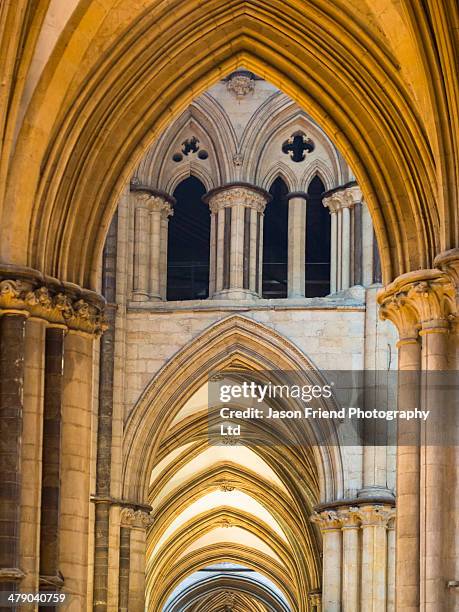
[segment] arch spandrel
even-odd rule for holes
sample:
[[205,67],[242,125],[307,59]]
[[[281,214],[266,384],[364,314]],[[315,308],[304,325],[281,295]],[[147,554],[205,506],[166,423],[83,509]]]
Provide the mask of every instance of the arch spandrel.
[[[435,176],[429,144],[388,45],[354,14],[337,4],[317,2],[306,5],[292,1],[282,3],[282,12],[274,1],[264,5],[263,20],[255,3],[241,1],[231,5],[215,0],[205,4],[168,2],[156,4],[140,15],[117,8],[118,14],[108,12],[108,6],[96,16],[93,7],[72,16],[61,45],[52,56],[28,110],[11,169],[7,200],[16,202],[8,237],[3,241],[2,258],[42,269],[47,273],[88,286],[96,286],[96,268],[106,230],[120,190],[153,138],[199,94],[221,77],[242,65],[261,75],[286,92],[322,126],[345,155],[360,184],[373,217],[382,255],[385,281],[400,273],[428,265],[440,248],[437,203],[434,191]],[[85,30],[89,41],[96,32],[99,38],[84,60],[85,45],[80,42]],[[78,16],[79,48],[69,32]],[[129,17],[129,35],[119,36],[126,25]],[[23,222],[32,217],[30,232]]]

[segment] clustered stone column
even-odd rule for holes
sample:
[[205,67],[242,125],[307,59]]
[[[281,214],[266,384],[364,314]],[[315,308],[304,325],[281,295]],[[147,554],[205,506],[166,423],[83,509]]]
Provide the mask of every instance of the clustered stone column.
[[134,262],[133,301],[157,301],[166,299],[167,262],[168,220],[173,213],[174,198],[163,192],[154,190],[137,188],[132,193],[134,201]]
[[[89,514],[89,496],[92,407],[93,341],[105,328],[103,317],[104,300],[97,294],[40,274],[28,268],[6,266],[0,268],[0,416],[5,431],[0,448],[2,471],[0,486],[0,589],[8,591],[48,589],[57,590],[62,587],[73,594],[68,611],[84,609],[87,598]],[[20,608],[31,611],[36,609],[32,604]]]
[[331,253],[330,292],[333,293],[345,290],[360,281],[356,278],[354,259],[356,247],[361,242],[355,237],[356,222],[355,207],[361,205],[362,197],[360,188],[353,183],[351,186],[340,187],[326,194],[323,200],[323,205],[329,209],[331,216]]
[[346,505],[341,502],[329,508],[317,510],[310,519],[320,527],[323,540],[323,565],[322,608],[323,612],[356,612],[360,610],[367,612],[384,610],[394,612],[394,608],[388,602],[393,601],[392,584],[388,579],[390,561],[388,553],[389,547],[389,535],[396,510],[391,505],[383,503],[379,504]]
[[450,609],[455,594],[448,591],[448,582],[456,580],[457,558],[450,554],[451,541],[457,540],[459,533],[453,518],[457,513],[457,501],[455,491],[449,491],[447,475],[453,480],[457,478],[455,462],[448,465],[449,447],[457,446],[456,423],[448,423],[447,400],[431,378],[435,372],[451,369],[457,370],[456,327],[459,280],[459,250],[455,249],[436,258],[437,269],[422,270],[402,275],[380,292],[378,299],[382,318],[389,319],[395,324],[399,332],[399,409],[419,407],[432,411],[429,419],[422,424],[399,423],[397,458],[397,477],[396,570],[396,610],[413,611],[418,610],[429,611]]
[[146,532],[153,522],[153,516],[144,510],[129,508],[125,508],[121,511],[120,528],[120,569],[119,592],[119,611],[126,610],[130,612],[145,612],[145,570],[146,548]]
[[210,280],[209,295],[217,299],[241,299],[255,297],[261,294],[263,242],[263,214],[265,207],[271,196],[264,190],[254,186],[241,183],[234,183],[212,190],[205,195],[204,200],[209,206],[211,213],[211,237]]

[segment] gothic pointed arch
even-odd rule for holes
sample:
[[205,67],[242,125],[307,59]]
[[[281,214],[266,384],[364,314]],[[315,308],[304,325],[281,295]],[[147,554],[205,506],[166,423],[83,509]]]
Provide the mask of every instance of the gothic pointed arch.
[[[330,134],[354,172],[372,215],[380,248],[385,281],[409,270],[428,267],[437,253],[457,245],[456,207],[457,178],[451,148],[450,99],[432,92],[431,83],[435,81],[423,66],[415,72],[394,40],[394,21],[405,36],[411,53],[436,58],[432,41],[421,41],[412,34],[415,24],[432,22],[425,9],[406,4],[403,20],[393,0],[384,0],[388,10],[375,12],[366,3],[363,11],[342,1],[327,3],[317,0],[301,8],[294,0],[287,1],[281,14],[274,0],[264,3],[262,11],[256,2],[239,1],[232,5],[219,0],[170,4],[133,2],[120,14],[121,0],[111,0],[101,9],[93,3],[77,2],[75,11],[61,21],[62,32],[57,43],[44,48],[37,64],[40,87],[30,87],[3,168],[8,179],[3,201],[13,203],[8,232],[1,240],[1,258],[92,288],[97,287],[97,264],[118,196],[141,157],[172,117],[178,116],[195,97],[223,76],[243,65],[284,90]],[[449,19],[444,19],[444,6],[436,9],[439,21],[427,26],[438,32],[438,23],[444,23],[448,43],[441,46],[441,61],[426,63],[441,82],[441,62],[452,61],[454,46]],[[192,28],[203,20],[213,28]],[[437,174],[434,158],[439,154],[441,172]],[[123,146],[113,147],[114,133]],[[433,123],[436,112],[442,119]]]
[[[127,420],[124,437],[125,460],[123,474],[125,496],[129,499],[146,499],[150,476],[161,441],[182,406],[207,380],[210,372],[221,370],[235,363],[256,370],[280,370],[305,372],[312,380],[321,380],[320,375],[308,358],[291,342],[269,327],[239,315],[234,315],[212,325],[178,352],[159,372],[149,384],[137,402]],[[323,501],[341,496],[343,478],[341,462],[337,448],[314,448]]]

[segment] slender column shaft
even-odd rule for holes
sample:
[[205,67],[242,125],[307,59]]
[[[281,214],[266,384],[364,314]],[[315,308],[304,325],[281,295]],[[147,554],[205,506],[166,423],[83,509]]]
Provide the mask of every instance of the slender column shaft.
[[342,266],[342,271],[341,275],[342,281],[342,290],[348,289],[350,285],[351,257],[351,229],[350,210],[347,206],[342,209],[342,256],[341,260]]
[[304,297],[305,293],[305,260],[306,238],[306,212],[307,206],[305,198],[297,197],[292,197],[289,201],[288,224],[288,297]]
[[[22,573],[19,568],[20,554],[20,528],[21,480],[21,446],[23,422],[23,395],[24,375],[25,329],[26,318],[21,314],[4,314],[0,319],[0,419],[3,433],[0,440],[0,587],[7,591],[14,591],[18,580],[22,578]],[[0,610],[11,610],[11,608],[0,608]]]
[[263,271],[263,256],[262,258],[263,250],[263,246],[264,234],[263,230],[264,222],[264,213],[259,211],[258,216],[258,230],[257,234],[258,238],[257,261],[258,263],[257,267],[258,271],[257,292],[260,295],[262,295],[262,287],[263,279],[262,281]]
[[[43,413],[44,389],[45,343],[46,323],[42,320],[29,318],[26,323],[25,350],[25,366],[27,374],[24,380],[24,401],[22,447],[22,472],[27,475],[22,484],[21,512],[22,520],[20,537],[21,541],[21,552],[20,567],[26,573],[21,585],[24,590],[39,591],[40,533],[42,457]],[[21,612],[31,612],[37,609],[35,605],[21,607]]]
[[324,610],[328,612],[341,612],[341,586],[342,564],[342,554],[341,550],[342,544],[342,536],[340,528],[329,528],[322,531],[323,537],[323,592],[322,599]]
[[240,205],[233,206],[232,213],[233,218],[231,228],[231,255],[230,259],[231,263],[230,272],[230,288],[243,288],[244,247],[244,212],[245,208],[242,204]]
[[337,247],[338,233],[338,229],[337,214],[335,211],[331,211],[331,248],[330,271],[330,293],[334,293],[338,290],[337,273],[337,255],[338,251]]
[[343,612],[358,612],[360,608],[359,603],[359,535],[360,524],[355,513],[352,509],[342,514],[343,525],[342,529],[343,547],[343,557],[342,561],[343,569]]
[[217,221],[216,225],[217,231],[216,244],[217,242],[216,251],[216,292],[222,291],[224,287],[223,277],[224,275],[224,244],[225,222],[225,209],[220,209],[215,213],[217,216]]
[[373,284],[373,257],[374,247],[373,243],[374,237],[374,232],[371,217],[368,208],[365,203],[362,202],[362,277],[362,282],[365,287],[367,287]]
[[250,211],[250,251],[249,274],[249,288],[251,292],[258,293],[257,283],[256,285],[257,277],[257,234],[258,218],[258,214],[257,210],[252,208]]
[[134,272],[133,299],[136,301],[144,301],[148,300],[149,268],[149,239],[150,221],[148,208],[144,205],[137,205],[135,209],[135,226],[134,249]]
[[93,369],[93,337],[79,332],[69,331],[64,342],[65,359],[64,364],[64,382],[62,424],[61,497],[61,527],[60,548],[61,570],[64,577],[66,589],[74,594],[68,608],[68,612],[79,612],[85,609],[87,594],[89,507],[91,460],[92,387]]
[[112,445],[113,393],[115,346],[117,275],[118,214],[115,214],[108,233],[103,254],[102,292],[107,302],[105,314],[108,328],[101,338],[100,343],[98,407],[97,430],[96,487],[96,495],[100,498],[95,505],[94,550],[93,603],[93,609],[99,612],[107,611],[108,599],[108,570],[110,515],[110,504],[106,499],[111,493]]
[[163,242],[163,238],[161,234],[161,210],[157,209],[153,209],[150,214],[150,298],[154,300],[160,300],[161,298],[160,290],[161,256],[161,243]]
[[216,275],[217,253],[217,219],[218,213],[214,212],[211,212],[210,242],[209,272],[209,296],[212,297],[216,290]]
[[160,284],[160,296],[161,300],[166,300],[167,296],[167,269],[168,247],[168,234],[169,216],[164,214],[161,217],[161,236],[160,259],[160,268],[159,272]]
[[389,508],[374,506],[363,506],[359,512],[362,523],[361,602],[361,609],[366,612],[379,612],[386,609],[387,595],[387,522],[393,518],[394,511]]
[[[397,507],[396,530],[396,609],[408,612],[414,612],[419,609],[420,543],[420,473],[419,424],[414,421],[398,422],[397,469]],[[399,377],[398,404],[400,409],[407,410],[419,406],[419,374],[421,367],[421,343],[414,337],[402,339],[398,342],[399,358]]]
[[129,590],[129,612],[144,612],[145,608],[145,566],[146,544],[146,535],[145,528],[131,528],[130,555]]
[[130,543],[131,529],[125,526],[121,526],[120,531],[119,571],[119,612],[128,612],[129,600],[129,586],[130,564]]
[[44,396],[43,441],[41,512],[40,553],[40,579],[43,590],[54,590],[61,585],[59,550],[59,539],[61,479],[61,439],[64,345],[65,330],[60,327],[50,327],[46,331],[45,383]]
[[388,528],[388,567],[387,572],[388,576],[387,581],[387,612],[395,612],[395,595],[396,573],[395,558],[396,560],[396,543],[395,526],[394,521],[390,521]]
[[343,262],[342,263],[343,255],[343,249],[342,214],[342,210],[338,210],[336,214],[337,214],[337,291],[341,291],[343,288],[343,280],[342,276]]
[[443,426],[438,407],[445,404],[440,390],[435,389],[435,381],[429,380],[429,372],[447,370],[448,330],[444,321],[434,322],[423,324],[420,334],[422,338],[423,368],[427,375],[426,383],[422,389],[422,396],[423,407],[432,410],[431,420],[423,425],[421,459],[421,522],[424,526],[421,543],[421,611],[432,612],[445,608],[446,589],[445,584],[447,577],[445,570],[445,558],[447,554],[444,538],[446,530],[445,520],[446,504],[445,494],[447,486],[446,478],[447,468],[447,455],[445,446],[440,443],[436,444],[431,442],[431,435]]

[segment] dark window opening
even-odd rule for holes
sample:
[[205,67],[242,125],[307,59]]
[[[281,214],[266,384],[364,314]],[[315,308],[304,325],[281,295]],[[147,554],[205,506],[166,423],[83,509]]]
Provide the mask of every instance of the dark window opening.
[[264,215],[263,238],[263,262],[262,285],[262,294],[264,298],[287,298],[288,252],[288,202],[286,198],[288,189],[284,181],[279,177],[274,181],[270,190],[272,201],[267,205]]
[[167,300],[181,300],[204,299],[208,297],[209,283],[210,220],[210,216],[208,206],[202,202],[201,198],[207,192],[204,186],[197,178],[191,176],[180,183],[173,194],[176,200],[173,216],[169,219],[168,242]]
[[330,215],[328,209],[322,205],[322,195],[326,189],[320,178],[317,176],[312,179],[308,189],[306,240],[305,277],[305,297],[321,297],[330,293],[330,248],[331,228]]

